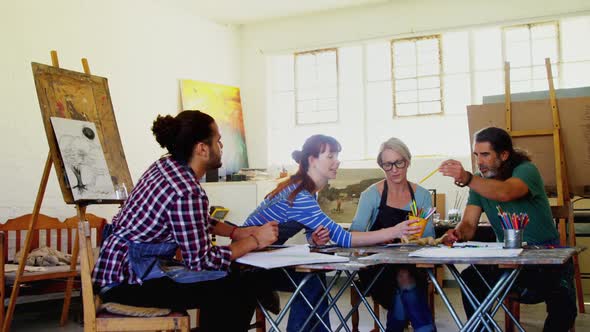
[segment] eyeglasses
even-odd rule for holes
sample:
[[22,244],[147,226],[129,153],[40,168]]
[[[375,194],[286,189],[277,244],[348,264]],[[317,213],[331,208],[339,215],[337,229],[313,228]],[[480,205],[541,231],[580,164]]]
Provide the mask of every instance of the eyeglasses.
[[381,163],[380,166],[384,171],[389,171],[395,166],[396,169],[402,169],[406,167],[407,165],[407,161],[403,159],[402,160],[398,160],[394,162],[391,162]]

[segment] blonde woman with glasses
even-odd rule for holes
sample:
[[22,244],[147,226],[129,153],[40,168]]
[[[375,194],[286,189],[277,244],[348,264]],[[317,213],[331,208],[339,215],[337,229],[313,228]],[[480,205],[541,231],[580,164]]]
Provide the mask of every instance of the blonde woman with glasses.
[[[407,172],[411,162],[411,154],[407,146],[400,140],[396,138],[391,138],[381,145],[377,159],[377,163],[384,173],[385,178],[369,187],[361,194],[359,204],[350,231],[373,231],[394,226],[409,219],[410,207],[414,200],[418,209],[428,210],[432,205],[430,193],[425,189],[407,180]],[[380,304],[388,310],[386,332],[403,331],[409,319],[415,332],[425,332],[436,330],[427,302],[426,283],[426,277],[417,271],[414,266],[396,265],[388,265],[371,290],[371,296]],[[374,276],[376,272],[375,268],[361,273],[361,281],[366,285]],[[424,230],[423,237],[434,236],[433,222],[429,220]]]

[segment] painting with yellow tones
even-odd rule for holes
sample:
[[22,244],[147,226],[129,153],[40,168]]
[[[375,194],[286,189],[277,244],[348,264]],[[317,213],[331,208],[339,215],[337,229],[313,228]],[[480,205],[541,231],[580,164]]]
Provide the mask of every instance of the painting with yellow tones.
[[241,102],[240,91],[238,87],[229,86],[205,82],[190,80],[181,80],[181,91],[183,110],[199,110],[212,116],[218,125],[222,136],[223,150],[222,162],[227,174],[233,174],[237,172],[242,168],[248,168],[248,160],[245,139],[245,134]]

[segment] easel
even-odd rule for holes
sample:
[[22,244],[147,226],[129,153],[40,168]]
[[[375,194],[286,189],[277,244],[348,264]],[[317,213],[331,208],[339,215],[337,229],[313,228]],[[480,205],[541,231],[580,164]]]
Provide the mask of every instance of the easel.
[[[523,130],[512,130],[512,115],[510,81],[510,67],[509,62],[505,62],[505,94],[506,128],[507,132],[513,137],[552,136],[554,153],[557,195],[556,204],[551,206],[553,217],[557,219],[558,223],[561,245],[575,246],[576,244],[573,210],[573,205],[571,200],[567,172],[565,153],[561,132],[561,128],[559,114],[553,80],[550,59],[545,57],[545,64],[549,88],[549,93],[553,124],[553,128],[547,129]],[[579,264],[578,256],[574,254],[573,258],[576,288],[579,311],[581,313],[585,313],[584,302]],[[565,237],[567,233],[570,237]]]
[[[49,152],[45,164],[40,184],[33,209],[23,249],[12,290],[10,299],[1,331],[9,331],[19,291],[19,285],[24,282],[54,279],[59,278],[67,278],[64,301],[60,323],[63,327],[67,321],[74,279],[79,274],[76,270],[76,265],[79,252],[79,235],[76,231],[76,234],[69,271],[64,272],[28,275],[23,275],[26,259],[31,249],[31,239],[32,230],[35,229],[40,210],[52,165],[55,165],[56,171],[64,199],[66,203],[75,205],[77,214],[80,221],[86,221],[86,207],[91,204],[120,204],[122,200],[87,201],[79,202],[74,202],[72,192],[64,176],[65,173],[57,145],[54,135],[47,130],[48,118],[44,119],[48,136]],[[59,63],[56,51],[51,51],[52,66],[59,69]],[[84,69],[85,77],[90,77],[90,72],[87,59],[83,58],[81,61]],[[50,106],[41,104],[42,111]],[[128,169],[125,164],[125,170],[128,175]],[[39,86],[37,86],[38,94],[39,96]],[[110,106],[110,95],[108,100]],[[105,91],[108,93],[108,86]]]

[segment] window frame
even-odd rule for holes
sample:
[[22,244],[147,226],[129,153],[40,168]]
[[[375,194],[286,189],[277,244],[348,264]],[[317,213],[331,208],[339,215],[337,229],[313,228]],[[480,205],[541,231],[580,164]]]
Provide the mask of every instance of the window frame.
[[[340,122],[340,92],[339,57],[339,52],[338,47],[333,47],[331,48],[325,48],[306,51],[297,52],[293,53],[294,90],[294,104],[295,108],[294,117],[296,127],[338,123]],[[313,54],[327,53],[328,52],[335,52],[336,78],[336,119],[332,121],[328,121],[304,123],[299,123],[298,88],[298,80],[297,61],[297,57],[302,55]]]
[[[393,98],[392,102],[393,110],[393,118],[406,118],[424,116],[439,116],[444,115],[444,95],[443,88],[444,90],[443,81],[444,76],[443,69],[443,57],[442,34],[433,34],[431,35],[427,35],[415,37],[399,38],[390,40],[391,70],[392,94]],[[395,65],[395,52],[394,43],[402,41],[413,41],[424,40],[426,39],[436,39],[438,42],[438,58],[439,68],[438,75],[440,83],[439,89],[440,99],[440,112],[423,114],[419,113],[408,115],[400,115],[397,113],[396,92]],[[416,76],[417,80],[420,76]],[[418,88],[416,92],[420,91]],[[419,100],[417,103],[420,104]]]
[[[510,70],[528,68],[530,72],[530,78],[528,82],[536,81],[533,78],[534,73],[533,72],[535,67],[539,65],[533,65],[532,39],[531,30],[534,26],[550,25],[554,25],[556,29],[556,40],[555,38],[557,54],[557,60],[550,59],[550,61],[552,68],[552,73],[555,69],[553,67],[557,65],[557,75],[553,74],[554,84],[561,81],[562,74],[561,63],[562,54],[560,24],[559,20],[549,20],[551,21],[534,22],[522,24],[510,25],[501,27],[502,49],[502,56],[503,64],[508,63],[507,54],[506,31],[510,29],[525,27],[527,28],[529,37],[529,58],[531,65],[529,66],[524,66],[516,67],[510,64]],[[532,84],[529,91],[527,92],[538,91],[540,90],[534,90]],[[511,88],[513,80],[511,74],[510,81]],[[562,84],[556,84],[558,88]],[[544,63],[540,66],[545,67]],[[520,81],[513,81],[516,82],[523,82],[522,80]]]

